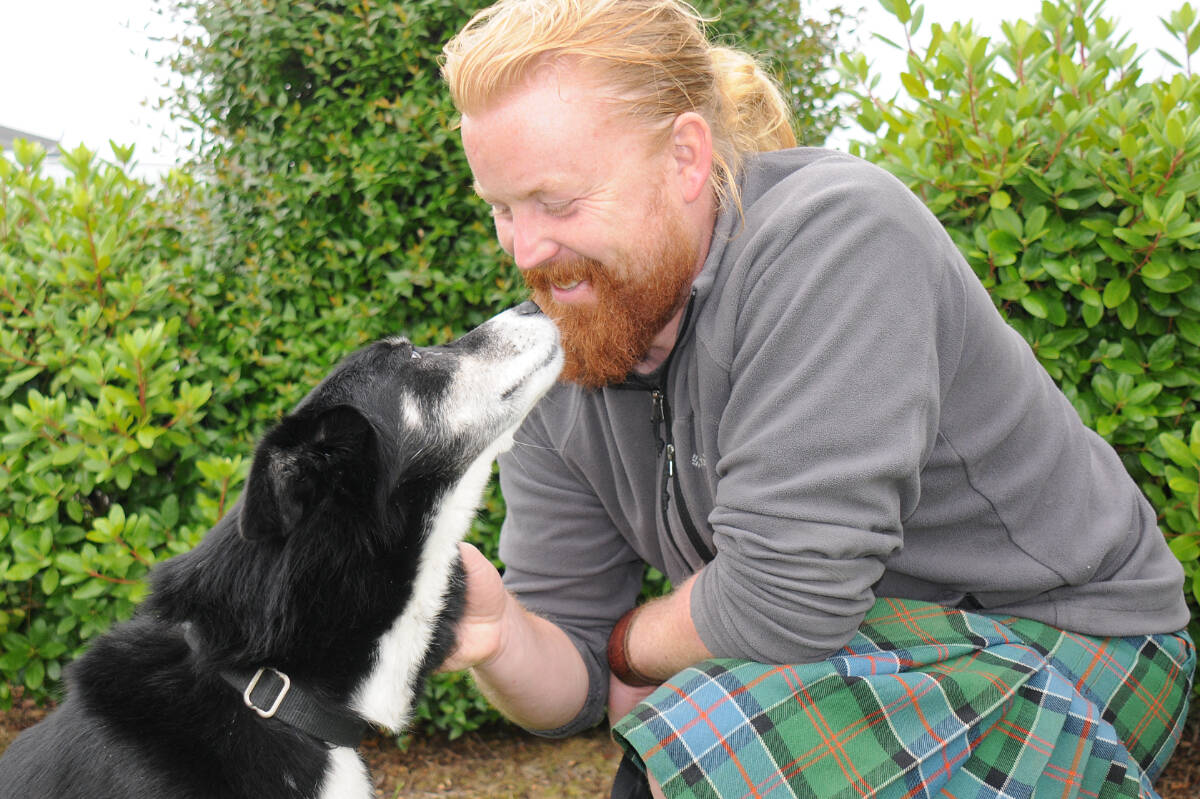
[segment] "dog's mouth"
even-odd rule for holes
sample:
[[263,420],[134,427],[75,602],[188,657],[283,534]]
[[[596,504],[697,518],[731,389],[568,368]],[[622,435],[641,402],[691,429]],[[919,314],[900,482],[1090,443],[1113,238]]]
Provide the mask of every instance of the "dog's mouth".
[[[553,346],[549,350],[545,358],[528,373],[501,393],[500,400],[506,402],[512,399],[519,391],[533,380],[540,374],[553,367],[556,371],[561,368],[561,349],[557,346]],[[556,366],[556,361],[560,362]]]

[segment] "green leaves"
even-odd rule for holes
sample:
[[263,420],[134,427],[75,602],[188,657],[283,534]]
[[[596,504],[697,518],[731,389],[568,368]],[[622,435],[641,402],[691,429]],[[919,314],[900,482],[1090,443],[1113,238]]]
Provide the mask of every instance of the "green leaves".
[[1190,78],[1192,74],[1191,65],[1191,56],[1200,51],[1200,23],[1197,19],[1197,15],[1190,3],[1184,3],[1182,7],[1174,11],[1166,18],[1160,17],[1160,20],[1169,33],[1182,43],[1185,56],[1185,63],[1181,63],[1171,52],[1159,49],[1159,54],[1177,67],[1184,68],[1186,63],[1186,73]]
[[[23,169],[0,169],[0,373],[5,374],[0,411],[0,618],[0,680],[25,687],[27,697],[43,697],[53,690],[63,662],[91,636],[128,614],[145,591],[144,578],[150,566],[215,521],[193,498],[206,489],[204,478],[189,464],[217,438],[202,426],[212,387],[198,377],[208,369],[188,321],[207,313],[204,304],[181,289],[192,283],[193,266],[182,226],[187,218],[198,218],[194,182],[176,173],[154,188],[81,147],[64,154],[65,180],[44,178],[36,151],[18,142],[17,149],[26,154]],[[117,161],[129,161],[129,148],[113,148]],[[181,519],[179,497],[188,509]]]
[[1200,513],[1200,422],[1195,422],[1186,438],[1177,433],[1161,433],[1151,449],[1163,457],[1157,474],[1166,481],[1166,491],[1162,493],[1165,510],[1164,516],[1171,527],[1192,525],[1190,529],[1168,538],[1171,548],[1184,566],[1192,595],[1200,603],[1200,530],[1192,523]]
[[1131,292],[1131,284],[1126,278],[1114,278],[1105,285],[1102,295],[1102,301],[1104,306],[1109,309],[1116,308],[1126,301],[1129,297]]
[[66,652],[66,645],[57,640],[53,630],[43,621],[39,620],[32,625],[28,634],[9,633],[0,635],[3,653],[0,657],[0,669],[5,673],[21,673],[24,677],[19,683],[35,695],[43,689],[47,676],[54,680],[60,679],[61,667],[58,659]]

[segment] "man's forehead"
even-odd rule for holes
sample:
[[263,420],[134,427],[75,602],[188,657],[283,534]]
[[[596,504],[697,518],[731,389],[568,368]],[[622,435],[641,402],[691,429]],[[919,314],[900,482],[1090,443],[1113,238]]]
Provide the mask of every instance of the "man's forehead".
[[473,173],[473,190],[487,202],[507,204],[530,198],[555,198],[578,197],[609,178],[611,171],[632,168],[628,162],[645,156],[652,146],[653,136],[621,112],[621,102],[586,71],[556,63],[538,71],[536,77],[496,98],[494,102],[462,115],[460,130]]
[[[507,119],[496,116],[464,119],[463,138],[472,171],[472,188],[484,201],[509,203],[531,198],[560,197],[567,194],[576,195],[601,178],[613,164],[603,164],[600,155],[604,150],[595,123],[572,114],[555,114],[553,108],[517,105]],[[605,159],[614,160],[611,152]]]

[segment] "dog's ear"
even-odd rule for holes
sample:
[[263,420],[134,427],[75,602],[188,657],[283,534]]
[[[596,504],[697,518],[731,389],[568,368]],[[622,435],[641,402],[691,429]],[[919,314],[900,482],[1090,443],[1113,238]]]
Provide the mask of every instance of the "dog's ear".
[[313,417],[303,416],[287,416],[264,437],[256,452],[244,492],[238,531],[247,541],[287,536],[301,524],[305,517],[324,497],[336,492],[361,491],[364,461],[371,458],[373,429],[369,421],[357,410],[349,406],[337,406]]

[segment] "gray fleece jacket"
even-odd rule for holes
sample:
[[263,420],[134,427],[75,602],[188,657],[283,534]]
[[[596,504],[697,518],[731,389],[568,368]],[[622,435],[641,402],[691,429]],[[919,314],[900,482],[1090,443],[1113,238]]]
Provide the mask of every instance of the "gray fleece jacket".
[[742,183],[745,220],[722,214],[676,347],[659,374],[596,392],[561,384],[541,401],[501,460],[501,482],[508,509],[500,550],[507,585],[527,607],[560,624],[583,654],[592,681],[588,701],[575,722],[550,734],[566,734],[595,723],[603,714],[608,682],[604,643],[615,620],[635,603],[646,562],[677,582],[702,569],[692,594],[692,617],[703,642],[717,655],[778,663],[819,660],[846,644],[877,596],[904,597],[1021,616],[1091,635],[1125,635],[1177,631],[1188,624],[1181,569],[1156,525],[1155,514],[1108,444],[1086,427],[1020,336],[1006,324],[938,221],[905,186],[880,169],[841,153],[799,148],[758,157],[748,165]]

